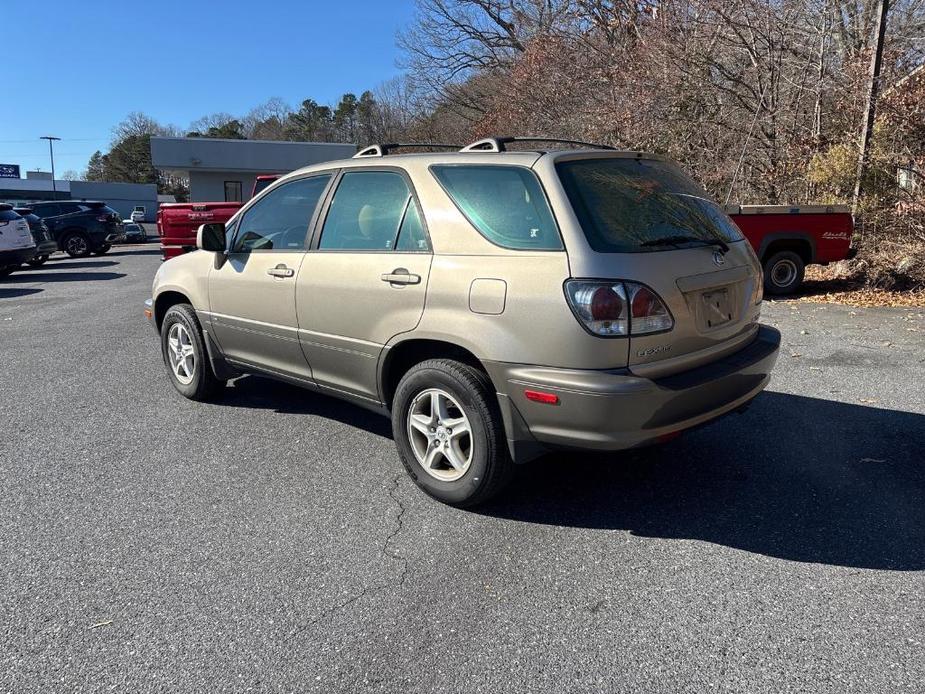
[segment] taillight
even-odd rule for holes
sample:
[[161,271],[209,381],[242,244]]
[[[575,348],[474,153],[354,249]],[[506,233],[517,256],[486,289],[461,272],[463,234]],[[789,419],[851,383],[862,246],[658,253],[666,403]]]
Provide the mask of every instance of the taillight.
[[104,215],[100,215],[95,219],[100,222],[106,222],[110,221],[110,216],[107,214],[102,214]]
[[625,290],[622,283],[607,283],[570,280],[566,284],[566,293],[573,310],[585,326],[594,334],[604,336],[617,336],[630,334]]
[[638,283],[619,281],[568,280],[565,286],[567,298],[576,316],[591,333],[600,336],[615,336],[638,335],[669,330],[673,327],[673,319],[661,298],[650,289]]
[[673,326],[673,320],[667,308],[659,297],[651,290],[644,286],[632,283],[627,283],[627,289],[629,293],[631,306],[631,334],[643,334],[670,330]]

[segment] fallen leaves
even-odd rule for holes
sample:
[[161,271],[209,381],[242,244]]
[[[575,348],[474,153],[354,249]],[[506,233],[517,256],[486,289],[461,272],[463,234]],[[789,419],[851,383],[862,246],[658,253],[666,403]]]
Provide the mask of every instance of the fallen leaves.
[[925,289],[906,291],[892,291],[867,287],[857,282],[838,276],[836,270],[822,266],[811,266],[806,269],[805,280],[797,296],[780,300],[793,304],[804,303],[836,303],[859,307],[925,307]]

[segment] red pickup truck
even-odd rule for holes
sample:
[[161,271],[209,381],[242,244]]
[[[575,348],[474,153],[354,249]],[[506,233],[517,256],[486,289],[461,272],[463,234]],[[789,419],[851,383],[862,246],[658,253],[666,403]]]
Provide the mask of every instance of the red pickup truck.
[[812,263],[825,264],[852,257],[855,251],[851,246],[853,219],[847,206],[830,206],[744,205],[727,207],[726,211],[738,226],[754,248],[764,268],[765,290],[768,294],[779,295],[793,293],[803,281],[805,266]]
[[[159,206],[157,214],[157,229],[161,244],[162,260],[167,260],[195,249],[197,229],[201,224],[212,222],[227,222],[243,204],[239,202],[201,202],[199,203],[166,203]],[[251,197],[254,197],[274,181],[278,179],[280,175],[258,175],[255,181]]]

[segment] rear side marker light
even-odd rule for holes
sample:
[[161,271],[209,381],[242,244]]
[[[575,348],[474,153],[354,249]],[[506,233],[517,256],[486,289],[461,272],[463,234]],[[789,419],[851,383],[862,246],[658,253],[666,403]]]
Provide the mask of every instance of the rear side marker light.
[[654,291],[643,285],[628,281],[570,280],[564,285],[567,299],[576,316],[590,333],[604,337],[648,334],[670,330],[675,323],[663,300]]
[[554,405],[559,404],[559,399],[556,394],[526,389],[524,392],[525,397],[529,400],[535,402]]

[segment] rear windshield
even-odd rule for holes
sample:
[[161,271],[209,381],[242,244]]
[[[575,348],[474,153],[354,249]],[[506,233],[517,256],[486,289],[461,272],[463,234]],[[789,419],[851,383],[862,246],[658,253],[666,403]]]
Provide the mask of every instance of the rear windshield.
[[461,212],[483,236],[496,245],[514,249],[561,250],[562,244],[555,222],[540,184],[533,172],[525,167],[494,165],[444,165],[432,167],[433,173]]
[[737,227],[718,205],[706,198],[706,193],[676,166],[663,161],[613,158],[566,161],[556,165],[558,175],[592,249],[598,252],[646,252],[698,245],[698,240],[734,242],[743,238]]
[[276,179],[258,179],[255,181],[252,198],[261,192],[270,185],[275,182]]

